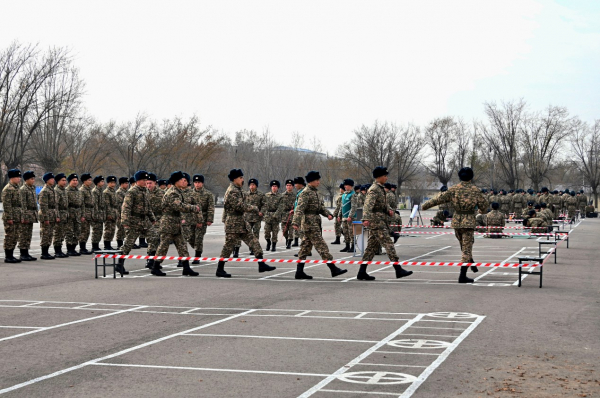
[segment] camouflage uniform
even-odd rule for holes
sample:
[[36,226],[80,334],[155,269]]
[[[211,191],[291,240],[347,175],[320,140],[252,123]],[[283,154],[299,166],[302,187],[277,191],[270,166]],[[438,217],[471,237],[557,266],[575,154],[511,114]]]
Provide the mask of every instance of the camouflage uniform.
[[[197,220],[196,213],[186,212],[182,215],[183,224],[182,222],[182,231],[184,238],[189,244],[193,246],[195,237]],[[190,205],[194,206],[197,205],[195,196],[193,193],[193,188],[189,186],[180,191],[182,192],[184,199],[184,204]]]
[[548,226],[547,222],[537,215],[533,217],[527,219],[528,226],[531,228],[531,233],[545,233],[547,230],[547,226]]
[[487,209],[488,204],[485,198],[478,188],[470,181],[462,181],[458,184],[453,186],[435,198],[428,201],[422,206],[424,211],[438,204],[452,202],[455,211],[451,226],[455,229],[455,235],[461,246],[462,256],[461,262],[473,262],[472,253],[472,249],[474,241],[474,229],[476,225],[475,218],[475,208],[483,209]]
[[510,212],[510,208],[511,200],[509,196],[503,193],[500,197],[499,200],[500,208],[500,212],[504,214],[505,218],[508,218]]
[[[168,251],[170,243],[173,242],[180,257],[189,257],[187,245],[182,232],[182,212],[187,213],[193,213],[198,214],[196,205],[192,205],[185,202],[184,191],[174,185],[164,193],[162,204],[162,215],[160,223],[160,243],[156,255],[159,256],[165,256]],[[163,260],[156,260],[156,264],[160,264]]]
[[587,205],[588,201],[587,197],[585,194],[581,193],[579,194],[578,195],[578,207],[579,205],[580,215],[581,217],[585,217],[586,213],[585,209]]
[[389,213],[391,209],[388,203],[385,190],[383,185],[376,182],[372,184],[367,193],[363,209],[363,222],[369,221],[369,235],[367,245],[362,258],[363,261],[371,261],[383,245],[388,256],[391,261],[397,262],[399,258],[397,254],[393,243],[389,235]]
[[163,211],[162,208],[162,204],[165,193],[164,191],[157,187],[155,187],[152,191],[148,190],[148,197],[150,204],[151,210],[154,215],[155,219],[155,223],[150,227],[148,235],[148,253],[156,253],[157,250],[160,243],[160,221],[162,218]]
[[107,210],[103,192],[101,189],[96,186],[92,190],[92,196],[93,194],[95,213],[93,218],[92,229],[92,244],[98,244],[102,239],[104,223],[106,220],[106,216]]
[[390,232],[401,232],[401,227],[397,226],[392,227],[392,225],[402,225],[402,220],[400,215],[396,213],[398,205],[397,196],[391,191],[386,193],[386,199],[390,207],[394,213],[390,218]]
[[[4,241],[3,245],[5,250],[14,250],[19,239],[19,233],[22,217],[22,207],[20,193],[18,184],[14,184],[8,183],[4,188],[2,192],[2,196],[3,210],[2,217],[4,225]],[[12,225],[7,222],[12,220]]]
[[552,226],[554,217],[554,214],[550,209],[546,208],[544,210],[543,208],[539,214],[538,212],[538,217],[540,217],[544,219],[548,225],[548,226]]
[[58,216],[60,220],[55,226],[54,232],[53,243],[54,248],[61,248],[66,236],[68,225],[69,210],[68,203],[68,195],[66,189],[66,187],[62,187],[57,185],[55,189],[56,196],[57,200],[57,206]]
[[[478,213],[476,216],[476,226],[478,227],[485,227],[487,224],[487,214]],[[480,228],[482,229],[484,228]]]
[[124,241],[125,237],[125,230],[122,225],[120,216],[124,199],[128,190],[119,187],[116,192],[117,205],[118,213],[118,217],[116,225],[117,229],[116,237],[117,241]]
[[[502,233],[504,228],[493,228],[496,227],[505,227],[505,219],[504,214],[497,210],[491,210],[486,216],[486,221],[488,228],[487,233]],[[497,239],[502,237],[502,235],[490,235],[491,238]]]
[[354,239],[353,226],[351,222],[348,222],[348,217],[352,218],[352,221],[356,220],[358,205],[358,199],[354,191],[352,190],[345,192],[342,196],[341,205],[339,215],[341,218],[342,230],[346,244],[354,244]]
[[522,193],[516,193],[513,197],[513,206],[514,218],[516,219],[520,218],[524,208],[527,207],[527,203],[525,197]]
[[75,187],[68,186],[66,189],[68,204],[68,216],[66,230],[66,244],[75,246],[80,242],[79,240],[81,235],[83,211],[82,207],[83,205],[83,197],[81,191]]
[[214,213],[215,207],[214,200],[214,196],[211,191],[210,191],[203,187],[199,189],[194,188],[197,204],[200,208],[200,212],[198,215],[198,219],[202,226],[196,228],[195,235],[192,246],[195,251],[202,252],[203,250],[203,243],[205,235],[207,231],[207,223],[214,223]]
[[279,228],[279,224],[281,220],[282,214],[284,211],[283,206],[284,206],[282,194],[278,193],[268,192],[264,197],[263,207],[261,209],[261,213],[263,213],[265,225],[264,232],[265,240],[270,241],[274,248],[278,238]]
[[[343,221],[339,221],[338,218],[342,218],[340,213],[341,207],[342,196],[341,194],[337,197],[336,201],[336,205],[334,209],[333,215],[334,219],[334,225],[335,235],[338,240],[341,235],[342,235],[342,225]],[[344,238],[345,240],[345,235]]]
[[438,210],[436,214],[431,221],[431,225],[434,226],[443,226],[447,219],[447,218],[444,213],[444,210]]
[[[296,230],[294,230],[294,238],[299,239],[304,239],[304,235],[302,225],[303,227],[302,219],[300,219],[299,222],[301,224],[297,225],[300,227]],[[294,212],[295,212],[298,204],[298,201],[300,194],[307,188],[305,187],[297,191],[294,206]],[[292,220],[295,218],[295,214],[292,218]]]
[[[262,217],[257,213],[250,212],[246,212],[244,216],[245,220],[249,223],[253,233],[258,241],[261,227],[261,223],[263,219],[264,213]],[[249,205],[255,206],[259,209],[262,209],[264,207],[265,199],[265,195],[257,189],[255,191],[249,190],[251,191],[246,192],[246,200]]]
[[255,206],[249,204],[244,198],[244,194],[241,188],[231,182],[224,196],[224,208],[226,213],[225,226],[226,239],[221,254],[221,258],[228,258],[231,254],[239,241],[244,241],[254,253],[257,258],[264,254],[256,237],[248,228],[247,223],[244,219],[244,214],[248,212],[258,213],[259,209]]
[[35,195],[35,186],[29,186],[25,183],[20,189],[20,195],[22,211],[21,223],[19,230],[19,249],[29,250],[30,248],[32,238],[33,224],[38,222],[38,208]]
[[84,244],[88,241],[90,234],[90,230],[92,227],[95,218],[96,208],[91,186],[86,186],[85,184],[80,187],[79,191],[81,195],[82,199],[82,216],[85,220],[81,222],[81,232],[79,238],[79,242]]
[[578,204],[578,198],[575,196],[570,196],[566,199],[565,204],[566,205],[568,212],[568,217],[571,221],[572,220],[576,217],[576,212]]
[[42,189],[38,197],[39,206],[40,236],[41,241],[40,245],[42,248],[51,246],[55,227],[58,216],[57,200],[55,191],[53,186],[46,184]]
[[104,204],[106,211],[106,220],[104,226],[104,235],[103,240],[106,242],[111,242],[115,236],[116,226],[118,218],[119,220],[120,207],[118,201],[117,195],[115,189],[107,186],[103,193]]
[[317,192],[317,188],[309,185],[302,190],[298,198],[297,205],[294,214],[292,225],[300,227],[302,225],[304,235],[298,256],[299,260],[304,260],[314,246],[317,251],[321,256],[322,259],[329,261],[334,259],[330,253],[327,245],[322,236],[321,215],[327,217],[332,215],[324,206]]
[[[126,193],[121,212],[121,221],[123,226],[126,227],[126,238],[124,244],[121,249],[124,254],[129,254],[132,249],[136,239],[142,234],[147,235],[155,219],[154,215],[152,211],[149,199],[148,191],[146,187],[141,187],[136,184]],[[180,224],[177,225],[180,229]]]
[[291,225],[291,221],[292,217],[290,213],[294,208],[296,196],[293,191],[288,193],[287,190],[282,194],[282,208],[283,210],[281,216],[281,226],[283,233],[283,237],[287,240],[291,240],[293,236],[293,231],[289,231],[292,229]]

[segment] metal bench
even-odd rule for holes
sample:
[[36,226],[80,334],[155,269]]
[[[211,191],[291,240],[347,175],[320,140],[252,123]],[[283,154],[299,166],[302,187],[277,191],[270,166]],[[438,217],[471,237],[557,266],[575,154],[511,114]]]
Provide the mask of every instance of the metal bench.
[[552,253],[552,251],[550,251],[542,253],[542,245],[553,245],[554,247],[554,251],[553,249],[554,255],[554,262],[556,265],[557,261],[557,243],[560,241],[554,240],[538,240],[538,257],[542,257],[542,254],[546,255]]
[[[542,288],[543,265],[543,262],[547,254],[539,257],[530,257],[526,256],[522,257],[518,257],[520,265],[524,262],[539,262],[539,271],[531,271],[527,274],[534,275],[539,275],[540,279],[539,280],[539,288]],[[522,267],[519,267],[518,278],[518,287],[521,287],[522,281]]]
[[[113,257],[112,259],[112,263],[106,264],[106,258],[102,256],[102,262],[100,265],[98,262],[99,257],[95,257],[95,278],[98,279],[98,267],[103,267],[103,277],[106,277],[106,266],[108,265],[110,268],[111,264],[113,268],[113,278],[116,278],[116,263],[117,259]],[[101,254],[118,255],[123,254],[122,250],[98,250],[93,252],[96,254]],[[123,275],[120,276],[123,277]]]

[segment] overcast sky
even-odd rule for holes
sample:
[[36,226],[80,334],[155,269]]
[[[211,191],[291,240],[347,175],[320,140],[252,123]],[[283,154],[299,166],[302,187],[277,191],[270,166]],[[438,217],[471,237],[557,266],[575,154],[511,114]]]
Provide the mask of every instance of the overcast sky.
[[378,120],[424,125],[435,116],[456,115],[467,119],[482,118],[483,102],[524,98],[534,110],[551,104],[564,106],[588,122],[600,118],[600,1],[360,1],[166,1],[53,1],[1,0],[0,47],[5,48],[14,40],[46,46],[70,46],[87,87],[85,101],[88,112],[102,121],[132,119],[141,111],[156,119],[197,114],[202,122],[230,134],[243,128],[262,131],[267,125],[280,142],[288,143],[294,130],[305,135],[307,143],[314,135],[321,140],[326,151],[333,152],[358,126]]

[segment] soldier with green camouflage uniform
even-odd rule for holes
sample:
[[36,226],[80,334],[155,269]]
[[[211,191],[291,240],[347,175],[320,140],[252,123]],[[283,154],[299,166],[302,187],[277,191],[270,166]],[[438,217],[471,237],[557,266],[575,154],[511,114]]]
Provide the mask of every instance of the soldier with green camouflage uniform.
[[96,176],[93,180],[95,186],[92,190],[92,192],[94,203],[94,213],[92,225],[92,251],[101,250],[99,245],[101,240],[102,240],[104,223],[106,220],[106,205],[103,192],[105,183],[104,176]]
[[508,218],[510,213],[511,198],[507,195],[507,191],[503,190],[500,195],[499,202],[500,207],[499,211],[504,214],[505,218]]
[[527,206],[526,198],[525,197],[524,192],[522,189],[518,189],[513,197],[513,208],[514,216],[515,220],[520,218],[524,208]]
[[447,210],[438,210],[435,216],[432,218],[431,223],[432,226],[444,226],[444,224],[447,220],[447,218],[449,214]]
[[498,239],[502,238],[503,228],[497,228],[500,227],[505,227],[505,219],[504,214],[499,211],[500,205],[496,202],[491,204],[492,209],[486,216],[486,222],[488,227],[487,232],[492,234],[488,236],[493,239]]
[[293,211],[296,197],[295,193],[293,192],[294,186],[294,180],[288,179],[285,184],[286,184],[286,191],[282,195],[282,206],[283,210],[281,216],[281,226],[282,230],[286,243],[286,249],[290,249],[293,239],[293,228],[291,227],[291,223],[293,215]]
[[342,195],[343,195],[345,191],[344,185],[342,182],[339,187],[340,189],[339,195],[336,200],[336,205],[334,209],[333,215],[334,219],[334,226],[335,234],[336,238],[334,242],[331,242],[331,244],[340,244],[340,238],[342,234],[342,223],[340,214],[341,206]]
[[267,241],[266,251],[276,252],[276,246],[279,230],[279,225],[283,211],[282,195],[278,191],[280,187],[279,181],[275,180],[270,182],[271,191],[265,195],[264,203],[261,211],[264,215],[264,220],[265,224],[264,231],[265,240]]
[[[389,218],[394,214],[388,203],[384,186],[387,181],[388,171],[386,167],[379,166],[372,170],[372,175],[375,180],[367,192],[363,210],[363,226],[368,229],[368,240],[367,247],[363,254],[362,261],[371,261],[383,245],[390,261],[398,262],[399,258],[389,234]],[[356,279],[370,281],[376,278],[366,273],[368,264],[361,264]],[[411,275],[414,272],[405,270],[399,265],[394,263],[395,275],[397,279]]]
[[[244,217],[245,213],[252,212],[258,214],[259,210],[257,206],[249,204],[244,198],[242,188],[244,180],[242,169],[233,169],[229,172],[228,177],[231,182],[225,194],[224,201],[224,208],[227,213],[227,217],[225,221],[225,230],[226,236],[225,243],[221,252],[220,258],[228,258],[239,240],[246,243],[254,253],[256,259],[263,259],[263,252],[258,240],[251,230],[249,229]],[[219,261],[217,267],[216,276],[228,278],[232,276],[224,270],[225,261]],[[276,267],[269,266],[262,262],[258,262],[258,272],[272,271]]]
[[575,191],[570,191],[570,195],[565,201],[565,205],[567,209],[568,213],[568,217],[571,223],[575,222],[577,208],[578,206],[578,199],[575,195]]
[[[207,227],[212,225],[214,221],[214,209],[215,211],[214,197],[213,193],[204,187],[205,178],[202,174],[198,174],[193,177],[194,188],[193,191],[197,205],[200,207],[200,212],[197,219],[200,223],[196,228],[194,240],[192,246],[195,251],[195,257],[201,257],[203,250],[203,242],[207,231]],[[199,260],[195,260],[191,264],[200,264]]]
[[398,205],[396,195],[392,191],[393,185],[387,182],[384,186],[386,193],[386,199],[388,203],[394,214],[389,217],[389,226],[390,234],[394,239],[394,243],[396,243],[399,237],[399,232],[401,232],[401,227],[399,226],[402,222],[400,215],[396,213]]
[[22,252],[21,259],[23,261],[32,261],[33,257],[29,256],[28,252],[30,248],[31,244],[33,228],[33,224],[38,222],[38,208],[36,198],[35,179],[35,175],[33,171],[28,171],[23,174],[24,185],[20,189],[20,195],[22,211],[22,217],[19,232],[19,247],[21,251],[25,250],[25,257]]
[[[453,202],[454,214],[452,221],[452,226],[455,230],[455,235],[461,246],[462,256],[462,263],[474,262],[472,256],[472,249],[474,241],[474,230],[476,225],[475,216],[475,208],[486,209],[488,204],[485,198],[478,188],[472,182],[474,174],[471,168],[466,167],[459,170],[458,175],[461,182],[435,198],[428,201],[423,205],[423,211],[441,203]],[[460,272],[459,283],[472,283],[473,279],[468,278],[466,275],[468,267],[462,266]],[[476,268],[472,267],[473,271],[476,272]]]
[[358,198],[353,190],[354,182],[352,179],[345,179],[343,182],[345,192],[342,195],[339,214],[338,217],[342,225],[342,230],[345,242],[345,247],[339,252],[354,252],[354,234],[352,221],[356,221],[358,205]]
[[[265,199],[265,195],[258,190],[259,181],[255,178],[251,178],[248,183],[249,189],[246,194],[246,199],[249,205],[255,206],[259,209],[259,213],[248,212],[244,215],[246,222],[248,222],[253,233],[258,240],[259,240],[261,225],[264,215],[261,210],[264,206]],[[253,255],[252,249],[250,249],[250,255]]]
[[[147,235],[148,239],[148,246],[147,251],[148,255],[152,256],[156,254],[160,241],[160,221],[162,218],[162,204],[165,192],[158,188],[157,183],[157,176],[153,173],[148,173],[148,178],[146,182],[146,186],[148,193],[148,198],[151,210],[154,216],[155,222],[150,227]],[[153,260],[148,260],[146,264],[146,268],[153,269]]]
[[117,243],[117,248],[122,247],[125,237],[125,230],[122,225],[120,216],[123,202],[127,192],[129,188],[129,177],[119,177],[119,183],[120,187],[116,190],[116,197],[118,212],[118,216],[116,225],[117,229],[116,237]]
[[530,233],[534,234],[541,233],[546,233],[548,225],[547,222],[538,215],[535,210],[531,210],[528,213],[528,217],[524,221],[524,226],[531,227]]
[[[22,218],[22,208],[19,188],[19,184],[21,180],[21,171],[18,169],[10,169],[7,174],[9,181],[7,185],[3,188],[2,195],[3,211],[2,216],[4,227],[4,239],[5,263],[18,263],[22,261],[14,257],[14,251],[19,239],[19,228]],[[21,250],[21,256],[25,255],[28,256],[27,250]]]
[[67,177],[68,186],[66,189],[68,205],[68,214],[66,230],[67,254],[69,256],[80,256],[80,253],[76,251],[77,244],[79,243],[79,238],[81,234],[81,226],[84,220],[83,213],[83,198],[81,192],[78,188],[78,175],[73,173]]
[[60,258],[65,258],[69,256],[62,251],[62,245],[66,235],[66,230],[68,226],[68,196],[66,191],[67,181],[66,174],[60,173],[55,176],[56,185],[55,189],[57,204],[57,208],[59,221],[56,223],[54,231],[53,242],[55,257]]
[[104,231],[103,241],[105,250],[114,250],[111,243],[115,235],[117,222],[119,218],[120,209],[115,189],[117,181],[117,177],[111,175],[106,178],[106,187],[103,192],[105,214]]
[[[184,212],[182,215],[183,224],[182,222],[182,231],[184,238],[189,244],[193,246],[194,239],[197,226],[198,223],[197,218],[197,214],[192,212]],[[197,205],[195,196],[193,192],[191,177],[187,172],[183,172],[184,177],[187,181],[187,185],[182,189],[182,193],[184,197],[184,203],[193,206]],[[180,261],[178,266],[182,266],[182,262]]]
[[79,238],[80,254],[88,255],[93,253],[87,250],[86,245],[89,238],[96,210],[94,198],[92,192],[92,176],[88,173],[82,174],[80,179],[82,184],[79,189],[82,199],[82,205],[81,210],[82,214],[81,223],[81,230]]
[[57,199],[54,187],[55,183],[55,179],[53,173],[49,172],[43,175],[43,178],[45,185],[40,192],[38,196],[39,207],[40,233],[41,247],[42,253],[40,258],[44,260],[53,260],[56,258],[49,254],[49,248],[52,243],[52,240],[56,223],[60,221],[58,213]]
[[588,203],[588,199],[583,190],[580,190],[580,191],[577,197],[578,197],[578,204],[580,212],[580,216],[581,218],[585,218],[586,214],[586,209],[585,209]]
[[[295,230],[302,228],[304,233],[304,238],[302,241],[298,255],[299,260],[305,260],[314,245],[322,260],[330,261],[334,259],[330,253],[327,245],[322,236],[321,216],[327,217],[331,221],[334,216],[327,210],[318,194],[318,189],[321,177],[318,171],[310,171],[305,177],[308,185],[300,194],[294,214],[292,225]],[[295,275],[295,279],[312,279],[312,277],[304,273],[304,263],[299,261]],[[347,270],[339,268],[333,264],[328,263],[327,265],[330,270],[332,278],[347,273]]]
[[[296,189],[295,201],[294,202],[294,212],[297,206],[299,196],[306,186],[306,182],[305,182],[303,177],[296,177],[294,180],[294,185]],[[290,247],[299,247],[299,240],[304,238],[302,227],[302,220],[300,220],[300,225],[298,229],[293,228],[294,232],[294,242]],[[292,217],[293,219],[293,212]]]

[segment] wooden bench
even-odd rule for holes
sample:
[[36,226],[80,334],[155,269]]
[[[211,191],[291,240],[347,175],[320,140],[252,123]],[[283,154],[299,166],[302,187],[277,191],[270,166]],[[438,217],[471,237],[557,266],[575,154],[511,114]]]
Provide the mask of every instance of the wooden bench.
[[[539,284],[539,288],[542,288],[543,265],[543,262],[547,255],[546,253],[544,256],[534,257],[525,256],[523,257],[518,257],[520,265],[524,262],[539,262],[539,271],[531,271],[527,274],[534,275],[540,275]],[[518,287],[521,287],[522,282],[522,267],[519,267],[518,280]]]
[[[113,269],[113,278],[116,279],[116,265],[117,259],[112,257],[112,263],[106,264],[106,258],[102,256],[102,264],[98,264],[98,257],[95,257],[95,278],[98,279],[98,267],[103,267],[103,276],[106,277],[106,265],[111,266],[112,264]],[[114,255],[118,255],[123,254],[122,250],[95,250],[94,254]],[[123,275],[120,276],[123,277]]]

